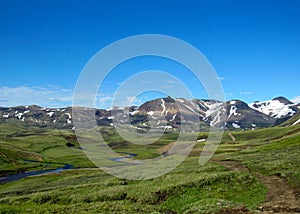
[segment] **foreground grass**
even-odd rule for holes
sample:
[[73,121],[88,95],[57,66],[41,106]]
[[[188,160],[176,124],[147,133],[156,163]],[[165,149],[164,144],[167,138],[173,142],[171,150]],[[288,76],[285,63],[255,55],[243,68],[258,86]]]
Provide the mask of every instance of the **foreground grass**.
[[46,175],[28,178],[16,182],[12,182],[1,186],[0,192],[1,196],[0,203],[0,209],[3,212],[30,212],[34,213],[57,212],[62,213],[67,211],[72,213],[85,212],[101,212],[134,213],[138,212],[147,213],[152,212],[171,213],[196,212],[210,213],[225,207],[230,207],[245,206],[249,209],[253,209],[264,200],[266,189],[250,174],[242,172],[231,172],[216,163],[210,163],[200,168],[197,162],[197,158],[190,157],[180,166],[172,172],[156,179],[141,181],[126,181],[115,178],[100,171],[90,170],[83,171],[77,170],[66,171],[60,174]]
[[[260,173],[266,175],[278,175],[285,179],[296,189],[300,187],[300,161],[299,157],[300,145],[300,126],[293,127],[279,127],[254,131],[226,132],[218,149],[213,159],[237,161],[249,168],[250,172],[231,171],[216,162],[209,162],[203,166],[198,166],[198,159],[204,143],[198,143],[189,157],[173,171],[155,179],[140,181],[130,181],[116,178],[96,169],[69,170],[64,172],[26,178],[21,180],[0,185],[0,213],[216,213],[221,210],[244,208],[255,211],[266,199],[267,189],[251,172]],[[66,143],[71,142],[75,144],[72,133],[67,131],[47,130],[24,130],[16,128],[10,128],[8,137],[3,130],[0,132],[1,171],[11,168],[12,172],[19,167],[23,170],[26,163],[33,167],[37,164],[42,164],[46,161],[54,161],[58,164],[70,163],[79,168],[93,166],[86,158],[81,150],[74,148],[67,148]],[[138,145],[130,145],[125,142],[108,127],[102,130],[106,140],[116,151],[136,153],[138,158],[147,158],[156,157],[158,150],[176,139],[176,133],[169,133],[155,143],[146,147]],[[23,161],[31,158],[33,160],[43,158],[40,162],[27,162]],[[206,138],[207,134],[200,133],[198,139]],[[231,139],[233,134],[235,140]],[[35,166],[40,168],[45,166]]]

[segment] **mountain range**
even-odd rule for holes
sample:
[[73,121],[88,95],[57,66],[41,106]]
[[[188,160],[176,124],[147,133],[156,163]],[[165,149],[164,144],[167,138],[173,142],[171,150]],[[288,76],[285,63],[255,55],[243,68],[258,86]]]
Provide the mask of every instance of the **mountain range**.
[[[271,100],[261,102],[258,101],[248,104],[240,100],[234,100],[223,102],[212,100],[205,100],[197,99],[189,100],[182,98],[177,98],[165,97],[148,101],[139,106],[132,106],[123,108],[103,109],[94,109],[97,125],[106,126],[114,126],[117,124],[130,124],[131,127],[139,130],[143,130],[151,128],[178,129],[183,124],[192,126],[197,125],[203,130],[208,129],[212,126],[218,126],[222,125],[226,129],[244,129],[242,130],[256,129],[280,125],[284,126],[300,124],[300,103],[294,103],[283,97],[277,97]],[[46,108],[35,105],[30,106],[0,107],[0,123],[12,123],[28,126],[63,129],[74,129],[72,121],[72,107],[58,108]],[[85,111],[88,108],[82,108],[81,120],[85,119]]]

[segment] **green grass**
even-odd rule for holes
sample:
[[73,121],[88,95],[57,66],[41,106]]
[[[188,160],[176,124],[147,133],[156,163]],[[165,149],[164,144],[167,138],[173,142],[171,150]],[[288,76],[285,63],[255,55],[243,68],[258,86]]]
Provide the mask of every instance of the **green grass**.
[[[219,210],[221,206],[217,204],[224,201],[226,206],[245,206],[250,209],[254,208],[265,199],[265,190],[261,184],[252,176],[243,172],[231,172],[219,165],[214,163],[210,163],[200,168],[197,163],[197,158],[190,158],[174,171],[156,179],[141,181],[127,181],[118,179],[97,170],[74,171],[66,171],[61,174],[56,174],[33,177],[10,183],[1,186],[0,192],[1,196],[0,203],[0,210],[23,211],[29,207],[38,213],[55,211],[63,213],[68,206],[71,213],[76,213],[79,206],[81,211],[94,212],[107,212],[111,211],[120,212],[129,212],[133,213],[138,210],[144,213],[149,213],[146,211],[166,213],[171,211],[181,213],[190,209],[203,203],[203,207],[208,213]],[[109,205],[114,203],[114,208]]]
[[[249,131],[233,133],[237,139],[237,141],[233,143],[225,143],[220,146],[217,153],[223,159],[239,161],[240,162],[254,172],[258,172],[265,175],[279,175],[288,180],[291,185],[296,188],[300,188],[300,159],[299,155],[300,149],[300,126],[294,126],[292,127],[278,127],[265,129],[254,131]],[[236,151],[228,153],[223,152],[230,148],[234,148]]]
[[[26,171],[56,168],[67,163],[79,168],[82,167],[92,167],[94,166],[81,150],[74,148],[70,148],[66,145],[72,138],[73,133],[66,130],[22,129],[20,130],[9,126],[4,128],[6,128],[9,134],[5,135],[3,130],[0,139],[0,168],[1,174],[13,174],[19,172]],[[50,161],[54,164],[49,164]]]
[[[132,181],[116,178],[98,169],[92,169],[93,165],[80,149],[66,147],[66,143],[71,142],[75,145],[79,146],[74,139],[74,133],[67,130],[26,129],[12,126],[3,126],[0,135],[0,150],[1,172],[12,173],[24,170],[40,169],[60,166],[65,163],[73,164],[77,168],[85,168],[25,178],[14,182],[0,185],[0,213],[157,213],[215,213],[221,210],[240,207],[245,207],[249,210],[255,210],[266,199],[267,189],[252,173],[231,171],[215,162],[209,162],[203,166],[198,166],[198,160],[204,143],[197,143],[189,157],[174,170],[160,177],[148,180]],[[252,131],[230,132],[235,136],[236,142],[231,139],[229,132],[225,132],[221,143],[213,159],[238,161],[249,168],[251,172],[260,173],[266,175],[278,175],[288,180],[292,187],[300,188],[300,161],[299,157],[300,145],[300,126],[292,127],[277,127]],[[136,158],[143,159],[158,157],[158,149],[176,140],[178,133],[174,132],[167,133],[154,143],[147,146],[132,144],[125,141],[110,127],[101,127],[100,130],[107,144],[113,147],[115,151],[139,154]],[[207,133],[199,133],[198,139],[206,138]],[[40,158],[43,160],[36,162],[27,162],[24,160],[35,160]],[[47,166],[46,161],[55,163]]]

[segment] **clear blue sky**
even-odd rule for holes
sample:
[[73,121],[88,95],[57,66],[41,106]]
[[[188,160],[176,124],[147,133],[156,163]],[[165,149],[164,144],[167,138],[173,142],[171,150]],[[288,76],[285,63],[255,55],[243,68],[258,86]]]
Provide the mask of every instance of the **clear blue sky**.
[[[258,100],[266,100],[281,95],[291,99],[300,95],[299,85],[300,75],[300,0],[247,0],[205,1],[153,0],[149,1],[133,0],[128,1],[104,0],[95,1],[61,0],[11,0],[0,2],[0,106],[4,106],[36,104],[46,106],[60,106],[71,105],[72,99],[72,92],[81,71],[90,58],[102,48],[109,44],[122,38],[139,34],[163,34],[173,36],[186,41],[200,50],[209,60],[222,80],[224,91],[227,99],[241,99],[247,102]],[[107,84],[103,85],[105,91],[102,102],[107,101],[118,85],[127,77],[124,73],[107,80]],[[157,61],[154,69],[162,66],[164,70],[168,69],[167,63]],[[180,77],[183,81],[188,81],[189,76],[184,74]],[[138,62],[139,65],[151,65],[150,62]],[[198,99],[202,94],[194,91]],[[103,107],[107,107],[107,103],[103,103]],[[130,63],[125,68],[130,69]]]

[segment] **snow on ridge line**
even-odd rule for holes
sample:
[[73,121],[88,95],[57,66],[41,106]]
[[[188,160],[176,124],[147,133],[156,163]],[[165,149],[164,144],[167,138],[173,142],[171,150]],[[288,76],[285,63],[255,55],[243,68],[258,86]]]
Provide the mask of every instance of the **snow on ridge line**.
[[178,101],[182,103],[186,102],[182,99],[178,98],[177,99],[176,97],[176,101]]
[[258,102],[250,103],[248,106],[253,109],[277,119],[279,119],[288,115],[292,116],[293,115],[296,113],[291,107],[295,105],[293,104],[286,104],[282,103],[278,100],[271,100],[263,102]]

